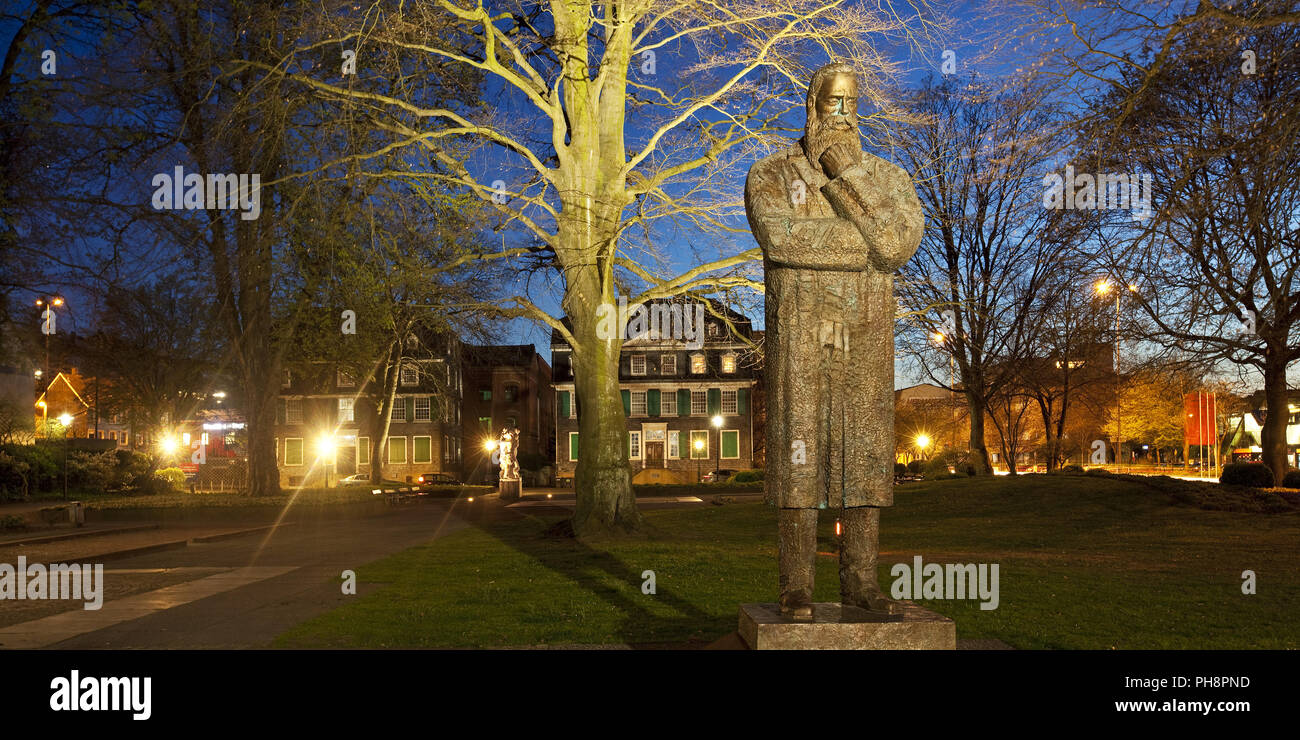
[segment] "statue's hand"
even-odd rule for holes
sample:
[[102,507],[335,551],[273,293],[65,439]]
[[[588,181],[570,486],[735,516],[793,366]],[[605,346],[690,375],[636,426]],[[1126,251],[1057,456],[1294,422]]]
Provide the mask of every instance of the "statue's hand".
[[830,145],[820,156],[819,161],[829,179],[835,179],[846,170],[861,161],[862,151],[853,145],[845,142]]

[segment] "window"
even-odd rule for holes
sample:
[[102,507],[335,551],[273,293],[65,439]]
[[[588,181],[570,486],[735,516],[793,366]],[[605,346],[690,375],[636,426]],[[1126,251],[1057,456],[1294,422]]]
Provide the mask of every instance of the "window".
[[492,394],[490,390],[480,390],[480,397],[482,401],[492,401]]
[[712,338],[718,338],[721,334],[721,326],[716,323],[707,323],[706,336]]
[[675,416],[678,414],[677,407],[677,395],[675,389],[664,389],[660,391],[660,416]]
[[201,445],[205,447],[209,445],[209,436],[208,432],[203,432],[201,436]]
[[706,370],[705,356],[702,354],[693,354],[690,359],[691,365],[691,374],[704,374]]
[[630,359],[630,371],[632,375],[646,375],[646,359],[645,355],[632,355]]
[[303,463],[303,438],[286,438],[284,448],[284,462],[285,466],[301,466]]
[[283,371],[282,381],[281,388],[289,388],[291,385],[291,372],[288,368]]
[[302,402],[301,399],[286,399],[286,423],[291,425],[302,424],[303,420]]
[[442,453],[443,463],[448,465],[451,461],[450,437],[447,435],[443,435],[442,442],[443,442]]
[[358,465],[366,465],[370,464],[370,437],[358,437],[357,444],[357,461]]
[[690,459],[707,459],[709,456],[709,432],[706,430],[692,430],[690,433]]
[[388,464],[404,464],[407,462],[406,437],[390,437],[388,444]]
[[634,460],[641,459],[641,431],[630,431],[629,436],[630,458]]
[[670,459],[680,459],[680,454],[679,442],[680,440],[680,432],[676,430],[672,430],[668,432],[668,444],[667,457]]
[[504,400],[507,402],[515,402],[518,400],[519,392],[519,387],[515,384],[509,384],[504,387]]
[[733,416],[738,414],[737,399],[737,390],[733,389],[723,389],[721,392],[721,414]]
[[432,461],[431,446],[431,437],[427,436],[416,436],[412,438],[412,463],[428,463]]
[[478,420],[480,426],[483,432],[490,435],[492,432],[492,420],[490,416],[485,417],[479,417]]
[[393,401],[393,405],[391,409],[390,417],[390,421],[397,422],[406,422],[406,406],[405,399],[401,397],[396,397]]
[[401,368],[399,378],[401,385],[408,386],[417,384],[418,380],[418,368],[412,363],[404,363]]
[[701,390],[691,390],[691,415],[707,415],[707,391]]
[[355,387],[355,380],[349,372],[342,370],[338,370],[336,376],[336,382],[339,387],[348,388]]
[[739,430],[725,430],[720,430],[720,454],[722,459],[739,459]]
[[630,394],[630,416],[647,416],[647,391],[632,391]]
[[569,461],[577,461],[578,457],[579,441],[579,432],[569,432]]
[[338,423],[350,423],[355,421],[355,399],[351,398],[338,398]]
[[661,355],[660,361],[661,373],[665,375],[675,375],[677,371],[676,368],[676,356],[671,354]]
[[128,432],[124,430],[121,437],[121,441],[124,446],[128,445]]
[[116,431],[112,431],[111,433],[110,431],[110,439],[116,441],[117,439],[117,433]]
[[431,397],[416,397],[414,408],[414,421],[429,421],[431,418]]
[[721,370],[724,373],[734,373],[736,370],[736,355],[729,353],[722,357]]

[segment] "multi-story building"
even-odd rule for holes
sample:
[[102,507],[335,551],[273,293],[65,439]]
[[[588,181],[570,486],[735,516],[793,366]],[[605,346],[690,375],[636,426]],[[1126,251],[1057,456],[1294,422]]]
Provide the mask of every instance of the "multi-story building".
[[361,384],[347,371],[331,364],[315,363],[285,370],[276,413],[276,452],[282,486],[323,485],[327,474],[331,483],[341,477],[370,472],[372,455],[380,455],[383,478],[412,483],[422,474],[440,471],[460,475],[463,453],[461,430],[462,377],[460,341],[452,337],[433,337],[413,343],[412,357],[400,366],[386,444],[381,447],[382,425],[378,412],[380,391],[377,379]]
[[[635,483],[695,482],[700,474],[716,469],[746,470],[754,467],[754,425],[751,398],[760,368],[749,359],[753,352],[751,323],[747,317],[713,300],[704,305],[697,299],[651,301],[642,315],[650,320],[629,320],[620,358],[619,379],[628,433],[628,455]],[[576,402],[571,350],[558,331],[552,334],[553,377],[556,394],[556,465],[559,479],[572,479],[578,460],[580,404]]]
[[519,428],[518,457],[521,462],[526,485],[541,485],[549,482],[533,463],[544,460],[548,465],[555,457],[555,398],[551,388],[552,375],[550,365],[529,345],[466,346],[463,353],[464,381],[464,403],[462,435],[465,445],[464,475],[467,483],[491,483],[498,472],[485,443],[498,439],[503,428]]

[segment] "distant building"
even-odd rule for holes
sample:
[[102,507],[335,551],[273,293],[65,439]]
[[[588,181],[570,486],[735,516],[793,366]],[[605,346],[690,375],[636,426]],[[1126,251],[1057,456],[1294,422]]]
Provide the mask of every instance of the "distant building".
[[[744,470],[754,468],[754,420],[751,397],[760,369],[746,358],[753,352],[751,320],[714,300],[697,308],[698,300],[666,299],[647,304],[660,315],[702,318],[703,327],[686,324],[690,338],[659,323],[659,330],[638,330],[637,324],[630,321],[620,354],[619,381],[628,431],[628,455],[635,483],[695,482],[697,475],[716,469]],[[579,451],[579,419],[582,411],[576,397],[570,347],[559,332],[553,332],[551,345],[556,397],[556,466],[560,479],[571,479],[575,473]],[[722,418],[721,429],[712,424],[714,417]]]
[[328,474],[331,484],[339,478],[370,471],[372,455],[380,455],[383,478],[414,483],[424,473],[448,472],[460,476],[463,458],[461,415],[462,397],[461,343],[455,337],[431,337],[421,340],[424,358],[407,361],[399,370],[395,401],[391,410],[387,446],[378,450],[382,429],[372,390],[335,366],[322,363],[285,370],[276,409],[275,430],[276,457],[282,486],[323,485]]
[[465,446],[464,480],[468,483],[489,483],[495,481],[498,472],[484,443],[498,439],[504,428],[513,427],[520,429],[518,457],[522,465],[526,485],[550,484],[540,470],[528,470],[528,463],[542,461],[549,467],[555,456],[555,395],[552,391],[552,372],[545,360],[529,345],[465,346],[463,354],[464,380],[464,410],[462,416],[462,436]]
[[65,414],[73,418],[67,434],[70,438],[112,440],[118,448],[141,447],[145,440],[132,433],[130,425],[124,415],[98,409],[95,402],[96,394],[93,381],[88,382],[73,369],[66,372],[57,372],[45,388],[37,397],[35,404],[35,428],[37,437],[57,438],[63,435],[63,428],[58,419]]

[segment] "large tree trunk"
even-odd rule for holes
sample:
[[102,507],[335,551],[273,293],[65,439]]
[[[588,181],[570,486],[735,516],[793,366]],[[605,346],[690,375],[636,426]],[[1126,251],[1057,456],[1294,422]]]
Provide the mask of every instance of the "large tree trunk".
[[991,459],[985,443],[985,419],[987,407],[985,400],[976,393],[968,392],[967,397],[970,421],[969,440],[971,459],[976,475],[984,476],[993,474]]
[[578,268],[579,275],[571,275],[564,303],[566,312],[571,321],[574,340],[572,355],[576,393],[579,405],[579,454],[575,476],[576,507],[573,522],[574,532],[579,536],[634,531],[642,522],[631,489],[627,429],[619,383],[619,359],[621,348],[621,330],[614,336],[598,337],[596,307],[604,301],[612,303],[612,296],[602,296],[599,279],[594,268]]
[[1277,351],[1270,345],[1265,352],[1264,383],[1267,413],[1261,429],[1261,443],[1264,464],[1273,471],[1276,483],[1280,485],[1288,467],[1286,436],[1289,414],[1286,370],[1285,349]]

